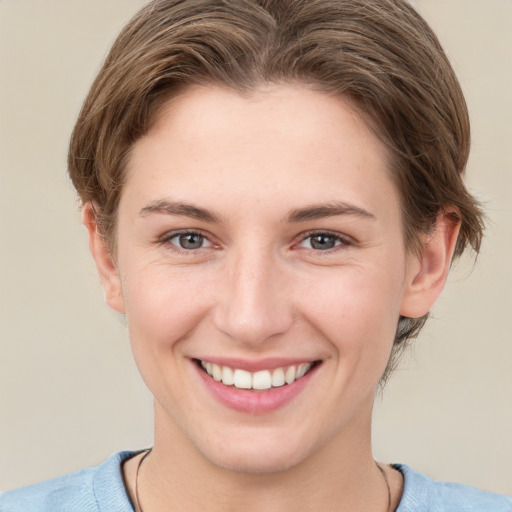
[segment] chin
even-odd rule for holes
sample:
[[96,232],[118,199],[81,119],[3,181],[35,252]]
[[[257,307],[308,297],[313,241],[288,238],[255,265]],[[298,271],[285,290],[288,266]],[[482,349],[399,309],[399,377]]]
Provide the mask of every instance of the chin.
[[309,457],[309,452],[305,448],[304,443],[299,443],[298,440],[286,439],[286,442],[281,439],[271,440],[269,436],[261,442],[265,433],[261,431],[251,443],[250,437],[236,441],[230,440],[226,442],[208,446],[196,446],[204,457],[211,463],[216,466],[231,472],[243,474],[268,474],[284,472],[298,465]]
[[286,471],[294,467],[301,462],[293,457],[281,456],[274,454],[267,456],[261,453],[257,454],[234,454],[231,456],[225,454],[221,457],[215,458],[211,458],[210,462],[223,469],[234,473],[245,474],[273,474]]

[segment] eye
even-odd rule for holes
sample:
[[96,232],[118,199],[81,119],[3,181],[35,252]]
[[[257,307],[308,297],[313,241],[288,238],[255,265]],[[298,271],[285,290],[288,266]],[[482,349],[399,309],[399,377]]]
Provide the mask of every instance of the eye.
[[167,241],[173,245],[181,249],[188,250],[195,250],[204,248],[209,247],[213,244],[204,236],[196,232],[182,232],[180,233],[176,233],[167,238],[166,242]]
[[327,251],[341,245],[350,245],[349,241],[338,235],[332,233],[326,232],[322,232],[318,233],[314,233],[310,234],[304,238],[300,244],[300,246],[307,249],[311,249],[319,251]]

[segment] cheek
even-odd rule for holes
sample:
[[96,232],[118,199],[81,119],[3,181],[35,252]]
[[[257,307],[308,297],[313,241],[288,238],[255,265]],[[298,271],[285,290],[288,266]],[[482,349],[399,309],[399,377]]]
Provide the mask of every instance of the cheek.
[[184,378],[183,367],[179,364],[182,358],[181,349],[187,345],[182,343],[191,337],[208,311],[210,303],[201,277],[186,271],[173,269],[165,265],[149,265],[145,266],[130,267],[129,277],[123,279],[123,293],[125,298],[126,312],[130,341],[135,362],[144,381],[157,400],[170,404],[174,402],[173,394],[168,391],[175,389]]
[[342,268],[332,271],[329,280],[313,279],[303,283],[301,311],[307,312],[308,321],[318,329],[335,347],[340,357],[346,357],[352,354],[358,358],[364,349],[387,360],[394,338],[399,316],[402,292],[403,272],[384,263],[380,265],[371,265],[364,268]]
[[177,341],[183,338],[197,326],[201,318],[206,312],[211,302],[206,276],[202,276],[182,269],[174,269],[164,265],[156,265],[148,264],[131,271],[123,281],[123,292],[125,299],[127,320],[131,338],[134,348],[141,344],[145,347],[153,346],[153,350],[168,349],[174,346]]

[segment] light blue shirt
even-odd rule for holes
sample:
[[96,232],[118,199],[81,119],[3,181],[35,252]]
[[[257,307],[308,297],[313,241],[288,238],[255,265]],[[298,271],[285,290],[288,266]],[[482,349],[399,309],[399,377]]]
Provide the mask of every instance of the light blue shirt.
[[[134,508],[127,494],[123,481],[121,467],[123,461],[133,456],[137,452],[121,452],[113,455],[99,466],[82,470],[56,479],[0,494],[0,512],[134,512]],[[415,472],[405,465],[397,464],[395,468],[402,472],[404,479],[404,489],[402,499],[396,512],[512,512],[512,498],[485,492],[460,484],[437,482],[422,474]]]

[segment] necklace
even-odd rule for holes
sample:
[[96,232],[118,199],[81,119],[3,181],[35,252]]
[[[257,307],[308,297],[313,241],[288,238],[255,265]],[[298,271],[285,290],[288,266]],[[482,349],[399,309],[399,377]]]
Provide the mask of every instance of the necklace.
[[136,471],[135,484],[135,500],[136,510],[139,512],[143,512],[143,510],[140,504],[139,495],[139,487],[138,483],[139,477],[139,472],[142,464],[148,455],[151,453],[152,449],[151,448],[146,451],[146,452],[140,459],[138,463]]
[[376,462],[377,467],[381,473],[385,481],[387,489],[388,501],[387,512],[392,512],[391,507],[391,491],[389,481],[386,473],[384,469],[377,463]]
[[[139,512],[144,512],[140,504],[139,495],[139,474],[142,464],[147,457],[151,452],[151,448],[146,451],[146,452],[140,459],[138,463],[136,471],[135,484],[135,500],[136,510]],[[384,469],[376,462],[376,465],[383,477],[386,485],[387,491],[388,503],[387,508],[387,512],[391,512],[391,491],[389,481],[386,473]]]

